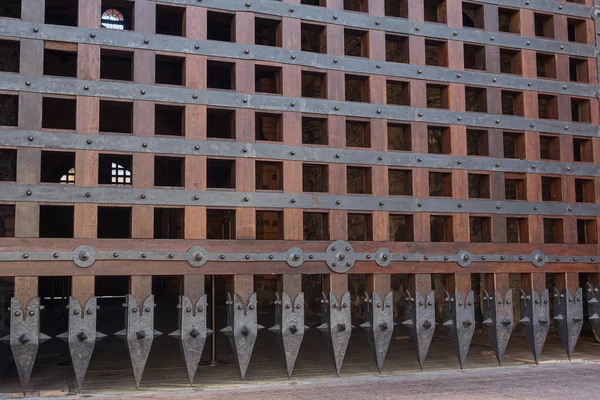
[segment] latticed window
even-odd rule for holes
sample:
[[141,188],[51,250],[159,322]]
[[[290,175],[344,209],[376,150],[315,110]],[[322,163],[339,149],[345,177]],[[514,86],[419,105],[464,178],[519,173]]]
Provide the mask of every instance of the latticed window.
[[72,168],[68,170],[67,173],[60,178],[60,183],[65,184],[74,184],[75,182],[75,170],[76,169]]
[[127,185],[131,184],[131,172],[120,165],[112,162],[111,169],[111,184],[122,184]]

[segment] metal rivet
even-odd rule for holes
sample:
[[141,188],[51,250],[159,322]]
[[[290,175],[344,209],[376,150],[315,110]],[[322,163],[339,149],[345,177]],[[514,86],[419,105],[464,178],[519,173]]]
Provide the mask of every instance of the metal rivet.
[[500,167],[501,164],[500,163],[496,163],[495,165],[496,167]]
[[367,259],[371,259],[371,255],[369,254],[367,254],[366,257]]
[[248,103],[248,99],[243,99],[243,103]]
[[174,254],[172,253],[171,253],[167,256],[171,259],[174,258]]
[[578,260],[577,257],[573,257],[573,261],[577,261]]
[[556,257],[556,261],[560,261],[560,257]]
[[249,152],[248,151],[248,149],[247,148],[243,148],[242,152],[243,151],[245,153]]
[[310,254],[309,257],[309,259],[314,259],[314,255],[312,254]]
[[453,31],[453,36],[457,36],[458,34],[458,32],[457,31]]
[[116,258],[118,258],[119,254],[115,252],[114,254],[113,252],[113,257]]
[[291,203],[296,203],[296,199],[292,198],[291,201]]
[[199,49],[201,47],[197,44],[193,47],[195,47],[195,49]]
[[461,78],[461,74],[459,73],[457,73],[456,76],[457,78]]
[[377,114],[381,114],[382,110],[380,109],[378,109],[377,112]]
[[382,161],[380,160],[383,160],[383,156],[380,156],[379,155],[378,160]]
[[195,150],[199,150],[200,148],[200,146],[199,145],[195,145],[194,148]]
[[591,261],[595,261],[595,257],[591,257],[590,259]]
[[421,30],[420,29],[420,27],[419,26],[415,26],[414,30],[417,31]]
[[493,37],[492,35],[490,38],[491,41],[494,41],[495,39],[494,35]]
[[91,193],[90,192],[86,192],[85,195],[85,197],[89,198],[90,196],[91,198]]
[[523,260],[523,256],[519,256],[519,260]]
[[407,260],[408,258],[407,254],[406,256],[405,254],[403,257],[404,260]]
[[532,43],[530,41],[526,41],[526,45],[530,46],[529,45]]
[[90,37],[93,38],[97,37],[96,36],[96,34],[94,33],[90,33]]
[[291,55],[291,59],[296,59],[296,55]]
[[493,78],[492,80],[493,82],[497,82],[497,78]]
[[55,258],[59,258],[59,253],[54,253],[53,256]]
[[133,309],[132,307],[132,312],[136,313],[137,311],[138,313],[138,310],[135,306]]
[[89,90],[89,86],[85,85],[84,88],[85,91],[88,91]]
[[426,254],[424,257],[425,260],[428,260],[429,258]]
[[418,74],[422,74],[423,70],[422,69],[418,69],[417,73],[418,71]]
[[417,160],[418,162],[422,162],[422,158],[420,156]]
[[145,39],[144,42],[144,44],[149,44],[149,40],[147,39]]
[[28,139],[30,142],[33,141],[34,141],[34,137],[33,136],[29,136]]
[[496,207],[496,209],[501,209],[501,205],[497,204]]
[[295,107],[295,102],[291,102],[290,106],[293,107]]
[[246,202],[250,201],[249,200],[249,197],[246,196],[246,198],[245,196],[243,200]]
[[536,169],[536,164],[534,164],[530,167],[533,169]]
[[379,204],[381,206],[385,205],[384,204],[384,201],[380,201]]
[[562,86],[563,89],[567,89],[567,86],[565,85]]
[[563,44],[562,46],[561,44],[560,49],[563,50],[564,48]]
[[336,64],[339,62],[337,61],[339,60],[335,59],[334,58],[333,63],[337,63]]
[[140,198],[141,197],[143,199],[147,198],[146,197],[146,195],[145,194],[141,194]]
[[39,31],[39,29],[37,28],[33,28],[33,32],[38,33]]
[[422,111],[421,113],[420,111],[418,114],[419,117],[422,117],[423,115]]
[[417,204],[419,208],[420,207],[422,206],[422,202],[418,202]]
[[505,260],[505,256],[503,255],[501,256],[500,257],[501,260]]
[[572,169],[570,168],[572,167],[568,166],[566,167],[567,171],[570,171]]
[[199,199],[199,195],[195,195],[194,198],[194,200],[198,200]]
[[147,257],[146,253],[142,253],[141,256],[143,258],[147,258]]
[[296,154],[295,151],[291,151],[290,154],[291,156],[292,154],[292,156]]
[[376,68],[379,69],[381,68],[381,65],[380,64],[376,64]]
[[380,21],[375,21],[375,25],[378,25],[376,26],[380,25]]
[[338,111],[339,110],[339,106],[335,106],[334,109],[334,110]]
[[197,99],[198,97],[199,96],[195,94],[193,95],[192,96],[193,99]]
[[248,260],[250,259],[250,255],[245,255],[245,259]]
[[482,256],[482,260],[486,261],[485,260],[488,258],[486,256]]
[[534,128],[532,127],[535,127],[535,125],[536,124],[532,123],[531,122],[530,127]]
[[33,195],[32,194],[32,191],[28,190],[27,192],[26,190],[26,195],[29,196]]
[[31,82],[29,81],[27,81],[25,82],[26,86],[31,86]]
[[496,124],[499,124],[500,122],[499,118],[498,120],[497,118],[495,121]]
[[572,211],[572,207],[570,205],[567,210],[570,211]]
[[458,208],[462,208],[463,204],[462,206],[462,203],[458,203]]
[[289,10],[290,12],[294,12],[294,8],[290,8]]
[[268,255],[270,256],[267,258],[272,259],[275,257],[273,255]]
[[35,312],[33,311],[29,311],[28,315],[29,314],[31,316],[35,315]]
[[338,205],[342,203],[341,202],[340,200],[336,200],[336,204]]
[[74,310],[73,313],[75,315],[79,315],[80,311],[79,313],[79,310]]
[[457,118],[458,121],[461,121],[462,119],[461,115],[460,117],[459,115]]
[[533,209],[537,211],[538,210],[538,206],[534,206]]
[[333,19],[336,20],[338,19],[338,16],[337,15],[333,15]]
[[225,259],[225,255],[221,254],[220,257],[220,259]]
[[145,90],[141,90],[140,92],[143,96],[144,94],[145,96],[146,92]]
[[340,154],[338,152],[335,156],[335,158],[340,158]]
[[246,7],[250,7],[251,5],[251,3],[250,2],[246,2],[245,5]]

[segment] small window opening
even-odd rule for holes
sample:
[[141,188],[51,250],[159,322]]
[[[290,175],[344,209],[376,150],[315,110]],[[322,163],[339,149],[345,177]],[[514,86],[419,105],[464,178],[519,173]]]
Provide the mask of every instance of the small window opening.
[[132,156],[127,155],[99,154],[99,184],[118,185],[132,185]]
[[[0,205],[0,238],[15,237],[15,205]],[[0,155],[1,158],[1,152]]]
[[388,169],[389,191],[389,195],[400,196],[412,196],[413,192],[412,187],[412,170],[392,169]]
[[303,192],[328,192],[328,165],[312,164],[302,164],[302,174]]
[[0,94],[0,126],[18,126],[18,120],[19,100],[18,96],[14,95],[10,95]]
[[301,0],[301,4],[306,5],[318,6],[322,7],[326,7],[326,0]]
[[368,8],[368,0],[344,0],[343,3],[343,9],[345,10],[359,12],[367,13],[369,11]]
[[301,71],[302,89],[302,97],[321,98],[327,98],[327,82],[326,84],[327,74],[325,73],[310,72],[308,71]]
[[207,122],[206,126],[208,138],[231,139],[235,139],[235,110],[217,109],[208,108],[207,111]]
[[183,187],[184,185],[184,158],[178,157],[155,156],[154,163],[154,186]]
[[307,24],[303,23],[301,25],[301,51],[320,53],[327,53],[326,38],[326,34],[325,27],[320,25]]
[[573,137],[573,143],[574,161],[578,162],[582,162],[593,163],[594,158],[593,157],[593,153],[592,140],[588,138],[583,138]]
[[399,124],[387,122],[387,126],[388,150],[403,151],[411,151],[412,147],[411,142],[412,142],[411,135],[411,128],[410,124]]
[[274,211],[256,210],[256,240],[284,240],[283,219],[283,211]]
[[571,121],[576,122],[591,123],[591,114],[590,103],[589,99],[571,98]]
[[99,108],[100,112],[99,127],[99,131],[105,133],[127,133],[129,134],[133,132],[133,102],[129,101],[118,101],[100,100]]
[[447,41],[425,40],[425,41],[425,47],[426,65],[435,66],[448,67],[448,50]]
[[255,44],[260,45],[270,46],[281,47],[281,21],[276,19],[260,18],[256,17],[255,20]]
[[486,88],[477,87],[473,87],[465,86],[466,111],[471,112],[480,112],[487,113],[487,92]]
[[500,72],[508,74],[522,75],[522,62],[521,51],[512,49],[500,48]]
[[589,83],[589,76],[588,63],[586,59],[582,59],[571,57],[569,57],[569,76],[571,81],[585,83]]
[[519,218],[510,217],[506,218],[507,232],[507,243],[529,243],[528,232],[528,218]]
[[101,49],[100,72],[100,79],[127,81],[133,81],[133,52],[119,51]]
[[451,132],[449,127],[429,126],[427,127],[428,143],[428,153],[433,154],[451,154]]
[[43,74],[46,75],[66,77],[77,77],[77,51],[68,51],[54,50],[46,48],[44,51],[44,61]]
[[280,67],[272,67],[259,65],[255,65],[255,91],[259,93],[278,94],[282,94],[282,83],[281,76],[282,76]]
[[564,243],[563,224],[563,219],[547,218],[543,218],[544,239],[544,243],[557,244]]
[[389,217],[389,232],[390,236],[388,240],[396,242],[410,242],[414,241],[413,215],[391,214]]
[[384,15],[389,17],[393,17],[408,18],[408,0],[384,0]]
[[206,226],[207,224],[207,239],[212,240],[234,240],[236,236],[235,210],[217,209],[207,209]]
[[452,197],[452,173],[433,172],[429,172],[429,195],[432,197]]
[[467,149],[467,155],[472,156],[489,156],[489,149],[488,132],[485,130],[467,129],[466,135]]
[[549,95],[538,94],[538,110],[540,119],[558,119],[558,101],[557,96]]
[[75,183],[75,152],[43,151],[41,152],[41,170],[40,181],[50,183],[73,184]]
[[21,18],[21,0],[3,0],[0,4],[0,17],[14,18],[19,19]]
[[373,239],[372,214],[364,214],[348,213],[348,241],[372,241]]
[[131,238],[131,219],[132,211],[131,207],[110,207],[98,206],[98,217],[97,238],[102,239],[126,239]]
[[555,55],[551,54],[541,53],[536,53],[536,65],[537,77],[542,78],[556,79],[556,59]]
[[307,212],[303,212],[303,240],[330,240],[329,229],[329,213]]
[[230,42],[235,42],[235,32],[234,28],[235,14],[224,13],[211,11],[207,11],[207,39],[212,40]]
[[361,102],[369,102],[369,81],[368,77],[363,76],[349,75],[345,75],[345,97],[346,101]]
[[49,129],[76,130],[76,99],[44,97],[42,104],[42,128]]
[[540,158],[550,160],[560,160],[560,142],[558,136],[540,135]]
[[40,205],[39,236],[41,238],[73,238],[74,234],[74,206],[62,206]]
[[156,104],[155,107],[155,135],[184,136],[185,107],[181,106],[175,106]]
[[484,29],[484,6],[481,4],[477,4],[473,3],[463,2],[462,5],[462,11],[463,27],[466,27],[480,29]]
[[17,149],[4,149],[0,148],[0,181],[5,182],[12,182],[16,181],[17,157]]
[[256,161],[255,166],[256,182],[255,182],[257,190],[266,190],[283,191],[283,163],[279,162]]
[[102,0],[102,7],[101,26],[104,28],[118,30],[133,30],[133,20],[134,2],[126,0]]
[[582,43],[587,44],[587,34],[586,21],[584,20],[572,18],[567,18],[567,27],[568,41]]
[[309,117],[302,117],[302,144],[321,145],[328,145],[328,134],[327,119],[323,118]]
[[176,7],[156,4],[156,33],[159,34],[177,36],[184,36],[185,11],[185,7]]
[[184,239],[184,209],[176,208],[154,208],[154,239]]
[[410,96],[409,83],[407,82],[394,81],[388,80],[386,83],[386,98],[387,104],[392,105],[397,105],[410,106]]
[[426,84],[427,106],[428,108],[432,108],[449,109],[449,91],[447,85]]
[[155,83],[158,84],[181,85],[185,85],[184,74],[184,68],[185,58],[175,57],[170,56],[156,55],[156,60]]
[[490,199],[490,176],[486,174],[468,174],[468,190],[469,198],[479,198]]
[[534,17],[535,33],[536,36],[550,38],[554,38],[554,19],[552,15],[536,13],[534,13]]
[[235,160],[217,159],[207,159],[207,180],[206,178],[207,188],[226,189],[235,189],[236,185],[236,165]]
[[45,0],[45,24],[61,25],[68,26],[78,26],[78,0]]
[[207,87],[210,89],[214,89],[235,90],[235,64],[226,62],[214,61],[207,61]]
[[577,219],[577,240],[578,244],[598,244],[597,235],[596,220]]
[[469,216],[470,238],[470,242],[483,243],[487,243],[491,242],[491,217]]
[[409,63],[409,42],[408,37],[388,34],[387,33],[385,37],[386,45],[386,61],[390,62],[405,63]]
[[18,73],[20,69],[20,42],[15,40],[0,40],[0,54],[2,54],[2,57],[0,57],[0,72],[13,72]]
[[442,23],[445,24],[447,23],[447,6],[445,0],[424,0],[423,4],[424,6],[424,18],[426,22]]
[[430,238],[431,242],[453,242],[453,216],[437,215],[431,215],[430,218]]
[[523,99],[523,94],[522,92],[502,90],[501,92],[502,104],[502,114],[507,115],[523,116],[524,112]]
[[371,147],[370,130],[370,123],[362,121],[358,121],[346,120],[346,146],[349,147],[367,148]]
[[282,114],[259,113],[255,113],[255,139],[261,141],[280,142],[283,140],[282,135]]
[[542,184],[542,201],[562,201],[562,191],[561,178],[555,177],[542,176],[541,180]]
[[575,192],[576,202],[592,203],[596,203],[595,194],[595,185],[593,179],[575,179]]
[[344,53],[346,56],[357,57],[369,57],[368,32],[356,30],[348,29],[344,29]]
[[372,194],[371,183],[371,168],[365,167],[351,167],[349,165],[346,169],[347,177],[347,194]]
[[464,43],[464,68],[469,69],[485,71],[486,69],[486,65],[485,46],[475,45]]
[[523,133],[509,132],[503,132],[503,148],[504,158],[519,159],[525,159],[525,144],[524,137]]
[[519,11],[514,9],[502,8],[498,8],[499,26],[499,31],[501,32],[514,33],[516,34],[520,33],[520,20]]
[[525,174],[505,174],[505,200],[527,200],[526,193],[527,195],[526,179]]

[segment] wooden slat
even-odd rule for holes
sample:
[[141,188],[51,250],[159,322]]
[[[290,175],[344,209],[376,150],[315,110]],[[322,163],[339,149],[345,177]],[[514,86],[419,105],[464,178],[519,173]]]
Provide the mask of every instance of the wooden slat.
[[82,307],[86,305],[87,300],[95,295],[95,276],[74,276],[71,283],[72,287],[71,291],[71,295],[77,299],[82,306]]

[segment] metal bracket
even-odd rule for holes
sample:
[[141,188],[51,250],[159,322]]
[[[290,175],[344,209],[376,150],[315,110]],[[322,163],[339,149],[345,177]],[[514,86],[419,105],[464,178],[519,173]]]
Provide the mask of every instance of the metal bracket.
[[382,267],[386,267],[390,265],[392,261],[392,253],[386,248],[381,248],[376,251],[375,255],[375,259],[377,264]]
[[68,331],[55,337],[68,343],[76,379],[78,390],[81,390],[82,386],[96,342],[106,337],[106,335],[96,331],[97,315],[97,298],[94,296],[88,299],[83,308],[79,302],[75,297],[69,296],[69,308]]
[[473,260],[473,258],[472,254],[467,251],[463,250],[461,250],[457,252],[457,262],[461,267],[466,268],[470,266]]
[[325,255],[325,260],[329,268],[335,272],[340,273],[345,273],[351,270],[355,263],[356,259],[356,255],[354,250],[350,243],[340,240],[338,240],[331,243],[327,248]]
[[15,298],[11,298],[10,316],[10,334],[0,339],[1,341],[10,345],[21,383],[24,395],[30,380],[31,374],[36,358],[38,350],[40,344],[50,339],[50,337],[40,332],[40,312],[44,307],[40,305],[40,297],[31,300],[24,311],[22,304]]
[[393,320],[393,292],[389,291],[386,295],[383,301],[377,292],[372,292],[371,297],[366,293],[364,308],[365,322],[359,326],[366,331],[369,344],[373,352],[378,371],[381,372],[393,334],[395,324]]
[[288,249],[285,255],[286,263],[287,261],[288,265],[294,268],[298,268],[299,267],[303,264],[304,260],[304,255],[302,249],[295,247]]
[[198,246],[195,246],[189,249],[188,254],[187,260],[190,265],[197,268],[204,266],[208,260],[208,254],[206,250],[202,247]]
[[242,380],[244,380],[252,354],[256,339],[258,330],[264,328],[257,323],[257,307],[256,293],[253,293],[249,296],[246,307],[244,301],[240,295],[234,293],[232,297],[228,292],[228,300],[226,303],[228,307],[228,325],[220,331],[228,336],[232,349],[234,355],[239,366]]
[[539,250],[534,250],[531,254],[531,261],[534,266],[540,268],[544,266],[546,262],[546,257],[545,253],[541,250],[537,249]]
[[194,379],[203,351],[207,337],[214,332],[207,328],[207,296],[203,295],[197,300],[195,305],[189,297],[185,296],[180,296],[180,303],[177,307],[180,309],[179,314],[179,329],[168,335],[180,340],[181,349],[186,365],[190,384],[193,384]]
[[484,290],[483,300],[482,304],[483,322],[484,329],[489,338],[500,366],[502,361],[512,332],[514,319],[513,313],[512,296],[512,289],[508,289],[504,297],[500,296],[497,290],[489,294]]
[[435,330],[435,294],[432,289],[424,297],[419,291],[415,291],[414,297],[412,297],[409,291],[406,291],[406,298],[407,304],[405,308],[405,314],[406,320],[401,323],[409,329],[409,335],[417,356],[421,370],[423,370],[423,365],[427,355]]
[[83,245],[76,248],[73,252],[73,260],[76,265],[82,268],[87,268],[93,265],[95,261],[96,255],[95,249],[92,246]]
[[351,325],[350,292],[346,291],[343,295],[340,302],[334,293],[330,292],[328,296],[323,293],[322,306],[322,324],[316,328],[323,332],[326,338],[332,357],[337,376],[339,376],[344,359],[351,334],[351,330],[355,327]]
[[583,311],[582,288],[578,288],[574,296],[569,288],[565,288],[562,293],[553,287],[553,309],[555,314],[553,318],[555,326],[567,355],[570,360],[583,325]]
[[474,303],[474,293],[472,290],[467,293],[466,299],[462,299],[462,294],[456,290],[452,296],[449,292],[445,291],[444,318],[444,326],[450,329],[450,338],[455,349],[459,362],[460,368],[463,369],[463,365],[470,347],[475,328]]
[[590,283],[586,283],[586,288],[588,312],[589,320],[590,324],[596,335],[600,337],[600,283],[593,287]]
[[147,359],[153,342],[154,337],[161,335],[162,333],[154,329],[154,296],[150,295],[145,299],[142,306],[140,306],[138,300],[135,296],[128,293],[124,307],[126,307],[125,318],[125,329],[114,334],[126,340],[132,364],[136,385],[139,388]]
[[522,290],[520,290],[520,314],[521,318],[520,323],[525,326],[525,333],[527,341],[531,349],[536,364],[539,364],[539,360],[549,328],[549,319],[550,317],[548,295],[548,291],[546,288],[540,297],[536,291],[532,291],[527,294]]
[[289,378],[291,377],[303,338],[305,331],[310,328],[304,324],[304,292],[299,293],[293,301],[287,293],[283,292],[280,297],[279,293],[276,293],[277,298],[275,301],[275,325],[268,329],[279,336],[279,341],[284,351],[286,370]]

